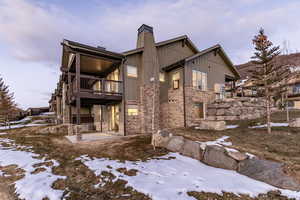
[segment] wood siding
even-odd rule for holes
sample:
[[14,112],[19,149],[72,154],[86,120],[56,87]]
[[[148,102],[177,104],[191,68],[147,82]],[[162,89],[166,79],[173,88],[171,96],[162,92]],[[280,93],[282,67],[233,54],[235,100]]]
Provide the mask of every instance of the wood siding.
[[224,84],[225,82],[225,75],[230,75],[228,76],[236,77],[235,76],[229,67],[224,61],[222,57],[218,54],[213,53],[215,52],[211,52],[206,54],[192,60],[187,63],[186,64],[186,86],[192,86],[192,70],[199,70],[199,71],[207,73],[207,88],[212,90],[214,89],[214,85],[215,83]]

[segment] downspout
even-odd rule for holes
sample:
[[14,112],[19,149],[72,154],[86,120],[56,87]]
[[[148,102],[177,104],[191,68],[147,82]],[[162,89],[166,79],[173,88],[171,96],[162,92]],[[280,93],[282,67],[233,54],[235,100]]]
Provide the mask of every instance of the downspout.
[[183,103],[184,117],[184,128],[185,128],[187,127],[186,122],[186,105],[185,101],[186,103],[185,88],[185,83],[186,85],[185,80],[186,80],[185,77],[186,72],[185,74],[185,72],[186,68],[184,63],[183,70]]

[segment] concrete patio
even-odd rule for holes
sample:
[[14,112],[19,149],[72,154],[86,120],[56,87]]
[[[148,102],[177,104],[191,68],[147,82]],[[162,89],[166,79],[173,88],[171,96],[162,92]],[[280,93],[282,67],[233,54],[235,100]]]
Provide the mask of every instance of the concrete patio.
[[106,140],[117,139],[123,137],[125,137],[120,134],[118,135],[119,134],[102,133],[88,133],[84,134],[81,134],[81,140],[78,141],[76,135],[68,136],[64,136],[72,143],[90,142],[97,141],[101,141]]

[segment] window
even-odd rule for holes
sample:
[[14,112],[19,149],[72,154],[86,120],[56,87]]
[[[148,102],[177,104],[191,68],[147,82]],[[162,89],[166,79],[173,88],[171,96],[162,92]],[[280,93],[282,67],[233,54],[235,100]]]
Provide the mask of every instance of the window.
[[192,81],[193,87],[200,90],[205,91],[207,90],[207,73],[202,72],[197,70],[192,70]]
[[127,75],[128,77],[132,77],[136,78],[137,76],[137,67],[129,65],[127,65]]
[[160,82],[165,82],[165,74],[161,72],[159,74],[159,78]]
[[195,104],[196,110],[196,117],[202,119],[204,118],[204,103],[202,102],[197,103]]
[[180,73],[179,72],[175,72],[172,77],[173,85],[173,89],[178,89],[179,87]]
[[127,109],[128,115],[129,116],[134,116],[138,115],[138,106],[136,105],[128,105],[128,111]]

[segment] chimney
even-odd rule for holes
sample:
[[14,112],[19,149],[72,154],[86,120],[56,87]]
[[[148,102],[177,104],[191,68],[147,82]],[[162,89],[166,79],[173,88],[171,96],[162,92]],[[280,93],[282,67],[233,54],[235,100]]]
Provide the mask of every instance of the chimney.
[[153,27],[143,24],[138,30],[137,47],[137,48],[141,48],[145,46],[145,42],[147,39],[150,43],[150,41],[154,43]]

